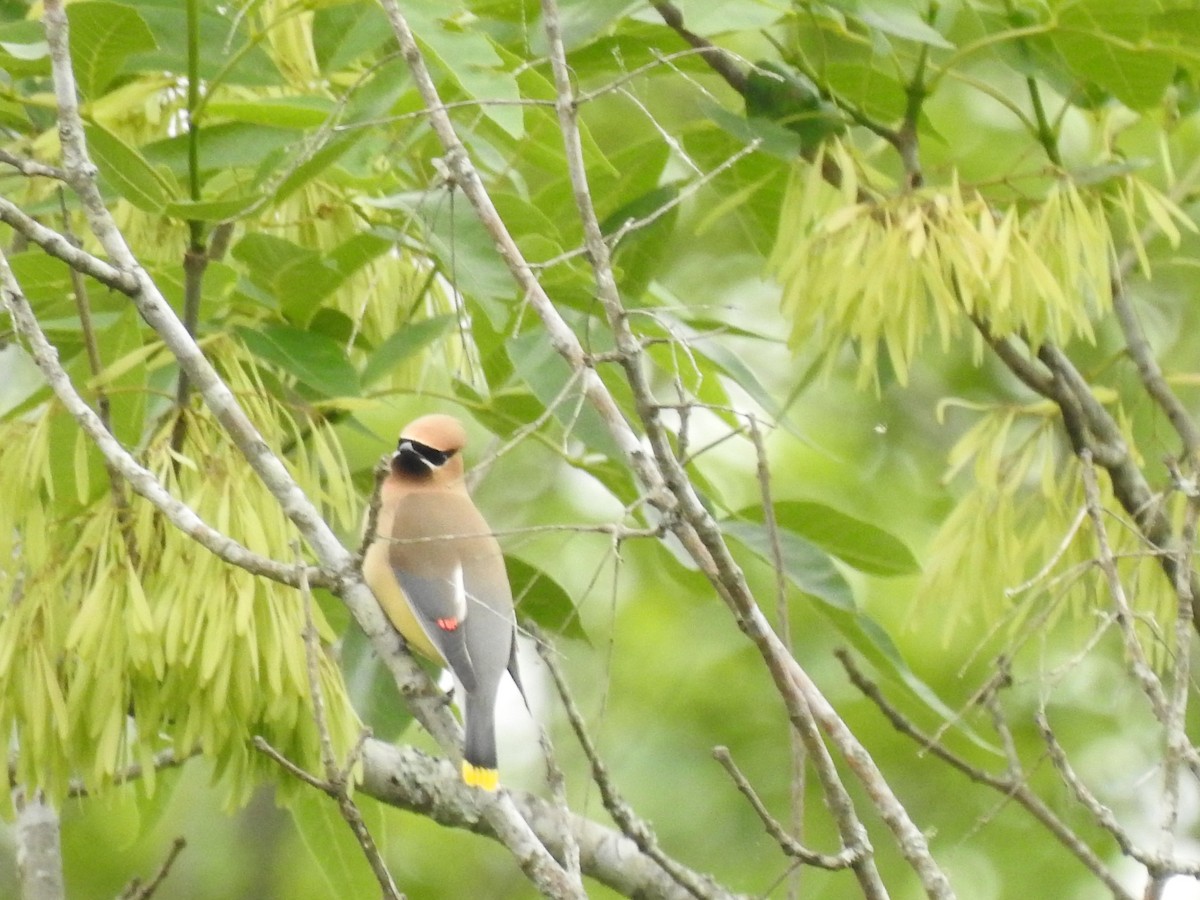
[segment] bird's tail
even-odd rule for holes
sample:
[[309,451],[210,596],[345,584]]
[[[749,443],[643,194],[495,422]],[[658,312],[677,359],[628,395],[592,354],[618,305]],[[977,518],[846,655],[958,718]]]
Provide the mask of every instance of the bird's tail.
[[466,784],[494,792],[498,786],[498,774],[494,719],[495,696],[480,697],[475,694],[466,697],[464,753],[461,772],[463,780]]

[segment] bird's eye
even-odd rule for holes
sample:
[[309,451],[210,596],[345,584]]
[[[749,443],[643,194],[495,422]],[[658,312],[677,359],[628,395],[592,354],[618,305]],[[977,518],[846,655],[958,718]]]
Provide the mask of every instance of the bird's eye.
[[438,468],[442,466],[457,453],[457,449],[441,450],[410,439],[400,441],[397,452],[398,456],[415,460],[414,457],[419,458],[421,462],[430,469]]
[[424,446],[418,445],[418,451],[432,466],[439,467],[443,465],[454,455],[455,451],[443,451]]

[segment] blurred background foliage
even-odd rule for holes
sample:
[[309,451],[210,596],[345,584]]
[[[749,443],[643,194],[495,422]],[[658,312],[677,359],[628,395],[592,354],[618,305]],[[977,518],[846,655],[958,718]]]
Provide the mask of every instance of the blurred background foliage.
[[[646,3],[563,0],[563,30],[578,86],[587,170],[634,330],[648,345],[655,391],[689,457],[689,472],[725,529],[765,610],[774,610],[777,588],[746,414],[762,428],[785,557],[783,584],[796,654],[869,747],[964,897],[1097,897],[1096,880],[1021,812],[901,739],[848,683],[832,651],[850,645],[908,714],[982,768],[1004,767],[984,715],[956,715],[1007,653],[1016,684],[1004,697],[1018,746],[1047,802],[1124,875],[1117,847],[1072,803],[1046,763],[1030,714],[1044,702],[1079,771],[1136,835],[1154,833],[1158,732],[1111,633],[1090,644],[1104,603],[1088,529],[1067,540],[1083,494],[1056,409],[1026,390],[988,351],[969,318],[984,317],[999,334],[1062,342],[1120,424],[1156,486],[1178,441],[1139,383],[1109,309],[1109,255],[1137,257],[1128,288],[1168,378],[1191,407],[1200,378],[1193,162],[1200,152],[1200,8],[1171,0],[678,2],[690,32],[718,44],[750,79],[740,95]],[[613,778],[673,855],[746,893],[783,896],[788,866],[710,753],[725,744],[770,808],[786,819],[792,780],[786,717],[758,658],[706,583],[668,543],[570,527],[608,522],[653,526],[631,476],[451,181],[383,12],[374,2],[80,0],[67,6],[90,149],[130,247],[183,312],[187,249],[207,254],[196,334],[273,445],[351,545],[376,462],[405,420],[433,408],[471,420],[471,463],[488,462],[475,494],[508,553],[522,615],[549,631]],[[136,502],[125,524],[97,453],[83,441],[17,344],[6,345],[0,382],[0,555],[9,603],[0,615],[0,719],[19,779],[62,793],[76,776],[99,796],[62,801],[69,894],[104,898],[156,868],[176,835],[189,841],[160,898],[368,897],[377,888],[349,834],[325,799],[286,789],[246,742],[260,732],[300,761],[315,761],[295,593],[226,570]],[[455,123],[503,218],[565,318],[593,354],[611,350],[566,172],[538,4],[527,0],[403,3]],[[15,273],[79,387],[108,404],[115,434],[209,520],[255,549],[283,559],[293,532],[197,400],[177,403],[177,365],[119,295],[86,289],[101,366],[93,364],[70,271],[5,231]],[[362,800],[408,897],[527,897],[532,891],[501,847]],[[0,124],[6,153],[58,163],[53,95],[38,5],[0,2]],[[320,596],[323,633],[342,663],[325,674],[343,747],[363,719],[382,736],[425,744],[336,600]],[[1129,528],[1112,534],[1150,639],[1171,627],[1174,594]],[[535,714],[554,734],[574,810],[604,815],[546,681],[529,655]],[[81,213],[53,182],[2,167],[0,193],[53,228],[84,236]],[[505,782],[544,792],[534,725],[511,696],[501,746]],[[124,764],[199,743],[206,757],[133,786],[110,786]],[[918,897],[916,883],[883,833],[873,840],[893,897]],[[837,839],[810,783],[804,841],[829,848]],[[805,871],[802,896],[848,897],[849,876]],[[919,143],[919,169],[886,137],[908,118]],[[633,419],[632,401],[615,366],[597,368]],[[11,852],[0,853],[0,895],[15,891]],[[1197,825],[1193,785],[1180,830],[1186,847]]]

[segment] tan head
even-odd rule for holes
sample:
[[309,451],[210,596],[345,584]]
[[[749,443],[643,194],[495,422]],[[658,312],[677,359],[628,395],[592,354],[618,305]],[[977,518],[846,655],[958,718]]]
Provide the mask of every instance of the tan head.
[[464,473],[462,454],[467,438],[465,429],[456,418],[443,414],[430,414],[419,418],[410,423],[401,431],[396,451],[392,459],[392,470],[395,475],[408,481],[439,484],[460,479]]

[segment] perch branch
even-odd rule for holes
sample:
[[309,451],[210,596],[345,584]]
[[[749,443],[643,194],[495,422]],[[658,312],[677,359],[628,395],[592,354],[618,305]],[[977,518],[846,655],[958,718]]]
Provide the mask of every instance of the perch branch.
[[[889,787],[865,749],[784,648],[756,607],[741,571],[733,561],[716,524],[696,496],[678,463],[667,473],[659,472],[654,454],[631,429],[612,395],[592,367],[590,358],[533,273],[497,211],[442,103],[411,29],[395,0],[381,0],[429,116],[430,125],[444,148],[447,167],[489,234],[522,294],[541,319],[552,347],[581,375],[582,388],[646,492],[648,501],[663,513],[689,553],[735,615],[738,624],[756,644],[793,718],[800,715],[805,703],[844,755],[854,760],[855,776],[869,785],[871,796],[907,860],[915,867],[930,896],[941,898],[954,896],[947,881],[930,854],[926,840]],[[644,394],[637,401],[653,422],[656,407],[651,396]],[[662,428],[651,429],[651,438],[663,447]],[[680,497],[687,498],[686,520],[679,515]],[[589,253],[596,237],[590,234]],[[619,341],[618,350],[628,350]]]
[[[474,792],[464,784],[449,761],[433,759],[415,748],[396,746],[370,738],[363,747],[363,779],[359,790],[382,802],[424,816],[447,827],[463,829],[496,839],[493,827],[471,800]],[[627,897],[652,897],[667,900],[692,900],[692,896],[625,835],[573,813],[568,822],[571,834],[579,849],[582,873]],[[510,790],[506,791],[540,839],[558,859],[564,858],[564,835],[562,831],[562,813],[557,804],[525,792]],[[704,879],[703,875],[692,873],[695,878]]]

